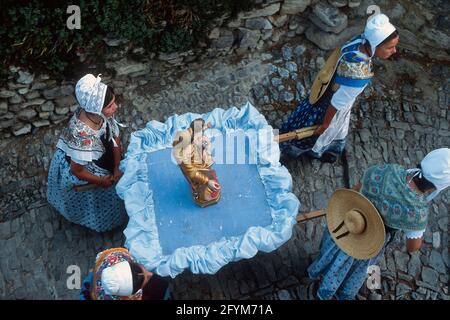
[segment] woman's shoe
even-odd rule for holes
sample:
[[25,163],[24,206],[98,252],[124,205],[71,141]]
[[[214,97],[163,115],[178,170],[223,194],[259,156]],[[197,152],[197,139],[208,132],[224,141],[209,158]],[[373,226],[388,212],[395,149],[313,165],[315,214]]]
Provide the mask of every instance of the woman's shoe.
[[317,296],[317,292],[319,285],[319,281],[316,280],[309,284],[307,292],[308,294],[308,300],[318,300]]
[[298,295],[300,300],[317,300],[315,296],[315,282],[309,282],[311,283],[304,284],[299,287],[298,291]]
[[311,159],[321,159],[316,153],[311,150],[310,150],[305,153],[303,154],[306,156]]
[[311,150],[309,150],[309,151],[304,154],[311,159],[317,159],[321,161],[322,162],[329,163],[333,163],[337,161],[337,156],[329,152],[324,152],[320,158],[316,153]]
[[331,153],[327,152],[325,152],[320,159],[322,162],[329,163],[335,163],[337,160],[337,156]]

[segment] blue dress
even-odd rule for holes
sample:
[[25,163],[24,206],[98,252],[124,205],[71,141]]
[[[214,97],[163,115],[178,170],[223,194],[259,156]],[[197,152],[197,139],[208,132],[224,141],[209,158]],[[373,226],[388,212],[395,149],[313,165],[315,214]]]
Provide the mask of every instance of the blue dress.
[[427,205],[425,197],[410,189],[407,183],[407,171],[401,166],[393,164],[371,166],[364,173],[362,181],[361,193],[373,203],[382,217],[387,231],[386,239],[383,248],[376,257],[366,260],[358,260],[346,254],[335,243],[328,230],[324,232],[319,256],[308,269],[309,277],[313,278],[322,277],[317,293],[319,299],[328,300],[334,296],[340,300],[353,300],[367,278],[367,270],[370,265],[377,265],[392,237],[395,230],[410,231],[422,230],[426,227],[428,215]]
[[[282,126],[280,130],[280,134],[286,133],[292,131],[302,128],[323,124],[326,111],[330,103],[333,93],[330,86],[322,98],[318,102],[313,105],[309,103],[309,98],[305,98],[295,109],[289,116],[287,121]],[[312,136],[312,137],[300,140],[293,140],[281,143],[280,146],[281,151],[290,155],[290,156],[297,157],[306,152],[311,151],[318,158],[322,155],[315,153],[312,149],[318,138],[318,136]],[[339,140],[334,140],[323,152],[332,152],[340,155],[345,147],[346,139],[341,139]]]
[[[281,134],[303,128],[322,124],[324,120],[327,109],[331,105],[331,101],[335,92],[341,85],[347,87],[360,88],[359,93],[369,84],[373,76],[371,58],[362,54],[358,49],[360,44],[364,41],[360,35],[351,40],[341,48],[341,56],[337,65],[336,70],[324,95],[313,105],[309,102],[309,98],[304,99],[289,116],[287,121],[283,124],[280,130]],[[280,146],[281,151],[295,157],[297,157],[306,152],[310,151],[314,157],[319,158],[325,153],[329,153],[341,154],[345,146],[348,127],[350,119],[350,112],[351,104],[346,108],[342,108],[338,110],[331,123],[329,128],[320,136],[315,136],[301,140],[293,140],[281,143]],[[351,100],[347,93],[347,99]]]
[[382,250],[376,257],[366,260],[358,260],[348,255],[337,246],[327,229],[325,231],[322,239],[319,257],[310,265],[307,271],[310,278],[314,278],[322,277],[317,293],[317,298],[321,300],[329,300],[335,297],[339,300],[353,300],[368,277],[367,270],[370,265],[377,265],[384,253],[385,249],[391,238],[390,233],[387,233],[385,243]]
[[109,231],[125,224],[128,219],[123,201],[118,197],[114,185],[107,188],[100,187],[80,192],[74,190],[74,186],[86,184],[88,182],[79,179],[71,173],[70,164],[71,159],[84,165],[85,169],[97,176],[103,176],[111,174],[111,172],[95,163],[107,150],[101,139],[107,131],[107,123],[98,131],[92,129],[78,119],[78,112],[72,118],[69,124],[69,128],[65,129],[58,142],[56,151],[51,162],[48,175],[47,201],[68,220],[99,232]]

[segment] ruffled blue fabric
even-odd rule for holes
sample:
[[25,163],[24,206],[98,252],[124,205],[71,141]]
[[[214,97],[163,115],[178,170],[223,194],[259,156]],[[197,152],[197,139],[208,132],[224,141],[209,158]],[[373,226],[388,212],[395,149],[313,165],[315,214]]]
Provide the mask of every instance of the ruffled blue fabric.
[[[150,121],[145,128],[132,134],[126,156],[119,166],[124,175],[116,186],[117,194],[124,200],[129,217],[129,223],[124,232],[126,239],[125,245],[136,260],[143,264],[148,270],[152,270],[160,275],[175,277],[188,267],[195,274],[214,274],[222,267],[230,262],[255,256],[258,251],[271,252],[290,239],[300,204],[299,200],[292,192],[292,179],[287,169],[279,163],[279,146],[273,139],[272,129],[264,117],[249,102],[240,110],[235,107],[225,110],[218,108],[206,114],[189,113],[171,116],[165,123]],[[153,194],[148,182],[148,168],[145,160],[148,153],[172,147],[172,140],[177,131],[186,129],[194,119],[200,118],[212,123],[213,128],[227,134],[240,130],[248,131],[250,136],[257,130],[266,130],[270,137],[256,144],[255,149],[258,156],[257,168],[266,192],[266,197],[271,211],[272,223],[266,227],[252,226],[241,236],[226,237],[206,245],[199,245],[178,248],[169,255],[163,255],[158,235],[158,227],[156,221]]]

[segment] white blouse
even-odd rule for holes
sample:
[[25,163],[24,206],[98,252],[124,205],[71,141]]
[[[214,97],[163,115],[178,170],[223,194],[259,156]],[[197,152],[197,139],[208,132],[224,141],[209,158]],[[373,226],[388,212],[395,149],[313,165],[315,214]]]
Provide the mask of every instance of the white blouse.
[[56,146],[58,148],[65,152],[71,159],[73,161],[81,165],[87,165],[88,163],[98,159],[104,154],[105,148],[100,138],[107,130],[109,127],[109,135],[115,147],[118,146],[114,139],[114,138],[119,136],[119,126],[124,126],[112,118],[104,119],[102,126],[99,130],[94,130],[78,118],[82,109],[77,109],[69,122],[69,127],[64,129]]
[[337,110],[342,110],[347,108],[351,108],[355,101],[358,95],[361,94],[367,85],[363,87],[353,87],[341,85],[340,86],[337,91],[333,94],[331,101],[331,105]]
[[407,239],[417,239],[422,238],[425,231],[426,230],[422,230],[418,231],[404,231],[405,235]]

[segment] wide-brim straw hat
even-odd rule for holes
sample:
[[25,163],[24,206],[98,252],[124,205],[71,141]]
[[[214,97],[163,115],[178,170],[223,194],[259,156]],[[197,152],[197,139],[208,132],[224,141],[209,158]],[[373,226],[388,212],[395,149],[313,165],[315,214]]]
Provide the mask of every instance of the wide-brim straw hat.
[[334,74],[341,56],[341,50],[338,46],[329,57],[317,75],[311,87],[310,92],[309,100],[310,104],[314,104],[320,100],[320,99],[326,91],[328,87],[331,83],[331,80]]
[[333,194],[328,204],[326,211],[326,217],[328,229],[337,246],[347,254],[357,259],[366,260],[376,256],[380,252],[384,245],[386,233],[383,221],[379,213],[373,204],[364,196],[360,193],[349,189],[338,189]]

